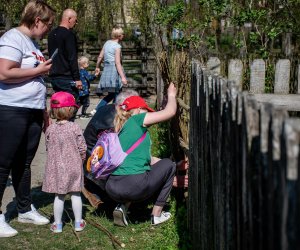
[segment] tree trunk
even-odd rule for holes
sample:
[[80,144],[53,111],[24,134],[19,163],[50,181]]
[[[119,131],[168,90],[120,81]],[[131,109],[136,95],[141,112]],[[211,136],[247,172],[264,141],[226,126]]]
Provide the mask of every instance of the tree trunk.
[[124,0],[121,0],[121,15],[123,23],[125,30],[127,27],[126,18],[124,4]]

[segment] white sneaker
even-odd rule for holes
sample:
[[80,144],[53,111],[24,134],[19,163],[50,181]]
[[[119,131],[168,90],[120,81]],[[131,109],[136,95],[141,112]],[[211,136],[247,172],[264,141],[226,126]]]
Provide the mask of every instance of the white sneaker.
[[0,238],[3,237],[10,237],[14,236],[18,234],[18,232],[9,225],[5,220],[5,216],[2,214],[0,214]]
[[91,111],[90,114],[93,115],[98,111],[95,109]]
[[152,214],[151,219],[151,225],[157,225],[165,222],[171,218],[171,213],[162,211],[160,216],[153,216]]
[[32,210],[25,213],[19,213],[18,216],[18,221],[24,223],[31,223],[37,225],[44,225],[49,223],[50,221],[45,217],[39,214],[38,212],[32,204],[31,207]]
[[114,224],[115,225],[124,227],[128,226],[128,223],[126,219],[127,211],[125,210],[127,210],[125,206],[119,204],[115,209],[113,212]]

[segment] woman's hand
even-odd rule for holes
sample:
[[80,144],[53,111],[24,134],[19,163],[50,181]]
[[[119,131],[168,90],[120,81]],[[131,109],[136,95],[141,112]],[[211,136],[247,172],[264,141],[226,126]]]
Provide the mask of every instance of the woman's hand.
[[172,81],[169,85],[168,90],[168,97],[176,97],[177,91],[177,90],[173,82]]
[[39,69],[40,75],[43,75],[48,74],[49,71],[52,65],[52,59],[50,59],[42,63],[40,63],[37,67],[38,71]]
[[98,76],[99,75],[101,71],[100,72],[100,68],[97,67],[95,70],[95,75]]
[[127,85],[128,83],[127,79],[124,77],[125,78],[121,78],[122,83],[123,85]]
[[169,85],[168,90],[168,94],[167,92],[168,98],[167,103],[165,108],[162,110],[155,112],[147,112],[147,113],[144,119],[144,126],[146,127],[156,123],[165,121],[175,116],[177,109],[177,103],[176,96],[177,90],[174,84],[171,82]]

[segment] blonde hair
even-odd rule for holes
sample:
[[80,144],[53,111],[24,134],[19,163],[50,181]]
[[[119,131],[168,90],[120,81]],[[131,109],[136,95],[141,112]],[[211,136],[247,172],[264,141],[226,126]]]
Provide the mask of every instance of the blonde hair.
[[82,67],[84,63],[89,63],[89,59],[87,57],[83,56],[82,56],[78,59],[78,63],[79,67]]
[[112,29],[111,36],[112,39],[116,39],[120,37],[120,36],[124,34],[124,32],[122,28],[120,27],[116,27]]
[[68,120],[72,117],[74,113],[77,108],[75,107],[62,107],[60,108],[51,108],[50,111],[50,117],[59,121],[60,120]]
[[21,17],[20,25],[24,25],[30,29],[31,28],[35,25],[35,19],[40,16],[40,20],[45,23],[50,21],[50,19],[54,17],[56,12],[53,8],[43,1],[41,0],[30,0],[24,8]]
[[131,117],[134,111],[135,110],[131,110],[127,111],[123,110],[120,106],[116,106],[116,114],[114,120],[114,124],[115,132],[119,132],[123,126],[126,121]]
[[125,100],[127,98],[131,96],[139,96],[138,92],[134,90],[128,89],[126,90],[121,92],[116,98],[116,114],[114,120],[114,127],[116,132],[119,132],[123,126],[124,123],[132,116],[133,112],[133,110],[127,111],[125,111],[119,107]]

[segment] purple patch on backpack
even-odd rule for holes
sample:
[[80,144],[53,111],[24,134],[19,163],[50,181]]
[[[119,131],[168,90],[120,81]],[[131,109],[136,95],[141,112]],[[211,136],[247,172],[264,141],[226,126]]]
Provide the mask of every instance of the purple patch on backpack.
[[127,155],[131,153],[145,139],[147,130],[125,153],[122,148],[119,140],[118,133],[107,131],[101,132],[101,134],[97,142],[92,151],[91,155],[88,159],[86,166],[88,172],[91,172],[95,179],[107,179],[109,175],[115,171],[123,162]]
[[98,140],[92,151],[92,153],[87,163],[87,170],[93,174],[96,179],[105,179],[120,165],[121,165],[124,160],[128,154],[124,152],[121,146],[117,133],[108,132],[103,132],[98,139]]

